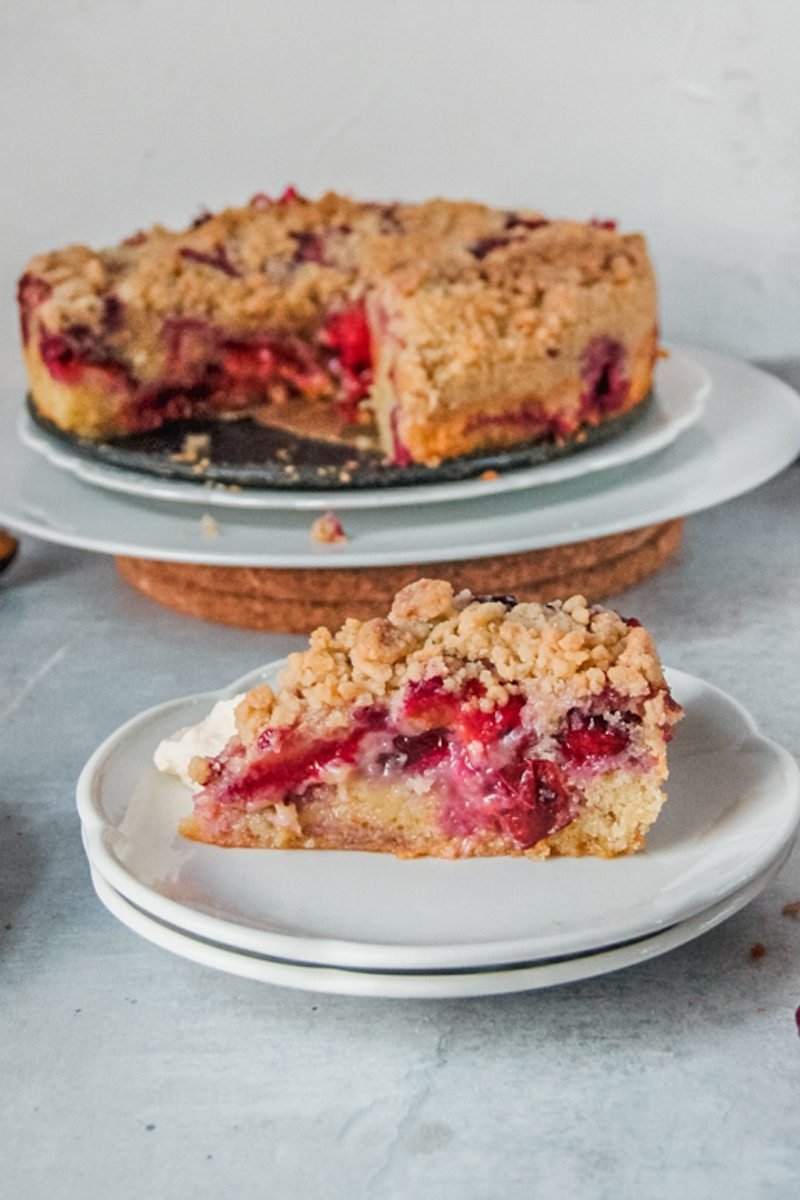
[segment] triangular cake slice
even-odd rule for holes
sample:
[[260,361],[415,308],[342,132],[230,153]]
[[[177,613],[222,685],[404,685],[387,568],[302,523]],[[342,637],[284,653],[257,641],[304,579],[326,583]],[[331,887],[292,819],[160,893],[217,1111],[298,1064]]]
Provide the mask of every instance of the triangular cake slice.
[[347,621],[338,632],[316,629],[306,651],[291,655],[275,692],[266,684],[250,691],[236,707],[236,733],[216,757],[191,759],[190,772],[196,786],[193,813],[180,826],[184,836],[222,846],[389,851],[401,856],[548,855],[618,855],[639,849],[665,798],[666,746],[682,710],[670,695],[652,639],[643,627],[577,596],[551,604],[516,603],[513,597],[456,595],[447,581],[421,580],[398,592],[387,618]]

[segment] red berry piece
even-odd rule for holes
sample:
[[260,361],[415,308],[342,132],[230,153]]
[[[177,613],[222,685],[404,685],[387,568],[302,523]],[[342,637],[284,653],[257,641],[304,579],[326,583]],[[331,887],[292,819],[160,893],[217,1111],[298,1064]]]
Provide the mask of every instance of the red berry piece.
[[222,245],[218,245],[213,252],[208,253],[185,247],[179,250],[179,254],[183,259],[207,265],[233,278],[238,278],[241,274],[237,268],[231,263],[226,250]]
[[513,239],[506,236],[489,236],[478,240],[469,246],[470,253],[477,259],[481,261],[489,254],[496,249],[508,245]]
[[629,743],[629,736],[623,728],[611,726],[605,718],[599,715],[583,713],[577,710],[572,710],[567,719],[567,728],[559,737],[559,742],[566,757],[578,764],[597,761],[615,756],[625,750]]

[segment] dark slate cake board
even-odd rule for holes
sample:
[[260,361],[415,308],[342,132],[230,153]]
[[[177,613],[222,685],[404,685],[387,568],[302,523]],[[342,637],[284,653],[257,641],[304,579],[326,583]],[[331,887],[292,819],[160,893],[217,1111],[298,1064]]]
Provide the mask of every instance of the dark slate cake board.
[[[501,472],[548,463],[607,442],[634,427],[651,407],[652,393],[632,410],[594,427],[588,427],[562,442],[532,442],[509,449],[448,459],[437,466],[387,464],[379,451],[342,442],[302,436],[246,418],[224,421],[201,418],[177,422],[155,431],[97,442],[66,432],[38,413],[29,396],[28,409],[35,425],[58,443],[85,459],[164,479],[262,489],[346,491],[363,488],[407,486],[465,480],[489,471]],[[176,461],[187,435],[207,435],[210,444],[200,471],[196,463]]]

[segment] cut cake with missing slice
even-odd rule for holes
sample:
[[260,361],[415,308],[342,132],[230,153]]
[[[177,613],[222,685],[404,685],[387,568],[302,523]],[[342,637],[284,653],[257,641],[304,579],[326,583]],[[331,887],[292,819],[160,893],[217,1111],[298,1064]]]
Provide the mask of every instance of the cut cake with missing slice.
[[141,433],[184,419],[226,419],[243,413],[286,422],[312,437],[353,426],[376,440],[387,463],[435,465],[449,458],[546,441],[562,444],[635,408],[649,395],[657,352],[657,293],[644,237],[617,232],[613,222],[549,220],[538,213],[441,200],[417,204],[367,204],[331,193],[311,202],[290,188],[276,201],[259,194],[249,205],[199,217],[189,229],[175,233],[158,226],[99,252],[77,244],[32,259],[18,285],[22,338],[33,408],[62,430],[93,441]]

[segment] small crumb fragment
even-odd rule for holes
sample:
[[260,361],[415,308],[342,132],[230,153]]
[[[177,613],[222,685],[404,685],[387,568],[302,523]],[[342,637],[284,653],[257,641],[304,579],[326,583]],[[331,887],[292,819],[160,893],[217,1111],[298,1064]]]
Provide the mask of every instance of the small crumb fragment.
[[170,455],[171,460],[178,463],[197,464],[203,462],[206,467],[210,462],[209,455],[211,442],[210,435],[205,433],[191,433],[184,436],[181,446],[181,450],[177,453]]
[[795,901],[784,905],[782,909],[782,915],[800,919],[800,901]]
[[750,948],[750,958],[754,960],[758,960],[764,957],[767,952],[766,948],[763,943],[757,942]]
[[204,512],[200,522],[203,535],[207,540],[213,540],[220,536],[220,528],[218,523],[213,517]]
[[499,475],[497,471],[491,469],[487,469],[480,474],[479,479],[481,481],[493,481],[498,479]]
[[341,523],[333,511],[329,510],[314,520],[310,528],[310,535],[313,540],[323,544],[346,543],[348,538]]

